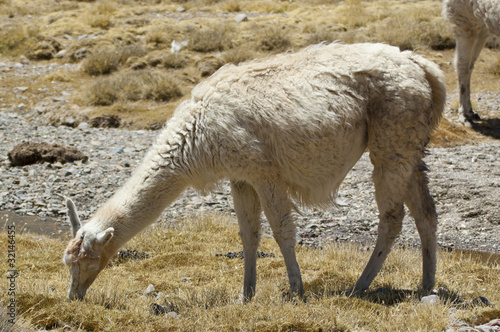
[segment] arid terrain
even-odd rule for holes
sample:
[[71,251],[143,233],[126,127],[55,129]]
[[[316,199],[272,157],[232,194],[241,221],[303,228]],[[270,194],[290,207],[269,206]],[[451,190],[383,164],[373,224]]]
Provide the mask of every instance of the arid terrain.
[[[15,222],[18,248],[17,323],[10,326],[3,311],[8,291],[1,286],[0,330],[107,330],[250,330],[254,331],[381,330],[458,330],[494,321],[500,314],[498,254],[500,250],[500,53],[497,40],[491,37],[477,62],[472,79],[472,103],[482,119],[467,127],[458,122],[457,78],[453,68],[454,42],[451,28],[441,15],[441,0],[312,0],[294,1],[182,0],[118,0],[74,1],[0,0],[0,208],[1,246],[8,246],[7,227]],[[215,254],[240,250],[231,198],[227,183],[206,197],[189,190],[164,213],[156,225],[124,248],[148,252],[151,257],[137,262],[114,263],[106,269],[86,301],[76,304],[65,301],[68,272],[59,260],[69,231],[63,197],[73,197],[85,221],[129,176],[177,105],[190,95],[191,89],[226,63],[237,63],[282,52],[293,52],[314,43],[335,41],[346,43],[381,42],[414,51],[436,62],[446,75],[448,95],[444,118],[431,140],[428,158],[430,187],[439,215],[438,241],[441,248],[436,291],[440,302],[434,308],[421,304],[425,296],[418,287],[420,266],[418,235],[410,217],[406,217],[396,250],[373,290],[358,298],[346,298],[344,290],[355,281],[368,257],[377,233],[377,213],[370,176],[371,166],[366,154],[348,175],[339,192],[338,207],[324,211],[304,209],[298,220],[299,262],[303,268],[310,301],[294,305],[282,300],[285,287],[281,255],[271,240],[269,227],[264,223],[265,239],[261,250],[276,256],[259,260],[259,280],[263,281],[262,291],[252,304],[242,307],[233,302],[239,292],[242,262],[238,260],[221,261]],[[12,166],[6,154],[23,141],[56,144],[80,150],[88,159],[68,163],[48,162],[25,166]],[[148,307],[154,302],[166,306],[168,313],[160,317]],[[155,297],[142,295],[149,283],[156,287]],[[217,215],[203,227],[195,220]],[[209,236],[214,232],[221,233],[219,241]],[[476,304],[479,297],[487,298],[488,303]],[[470,251],[488,253],[471,256]]]

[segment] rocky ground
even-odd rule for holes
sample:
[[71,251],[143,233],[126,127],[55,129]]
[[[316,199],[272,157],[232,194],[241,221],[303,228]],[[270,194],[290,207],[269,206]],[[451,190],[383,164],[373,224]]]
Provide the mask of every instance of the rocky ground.
[[[107,128],[92,128],[84,122],[76,128],[39,124],[31,111],[25,116],[15,109],[5,109],[0,114],[0,210],[9,210],[21,215],[36,215],[42,217],[57,217],[62,223],[66,223],[66,210],[63,197],[71,197],[76,203],[81,212],[81,217],[85,219],[125,181],[152,143],[158,132],[141,130],[135,131]],[[500,141],[489,140],[478,145],[447,148],[431,148],[426,161],[429,166],[430,189],[435,199],[439,217],[438,242],[443,247],[475,250],[500,253]],[[366,153],[348,175],[339,191],[338,206],[325,210],[303,209],[297,220],[299,244],[318,246],[331,241],[355,241],[371,247],[377,235],[377,212],[371,175],[372,167]],[[12,168],[7,157],[8,152],[23,141],[46,142],[76,148],[88,155],[89,159],[84,163],[46,163]],[[186,191],[162,216],[160,222],[174,222],[189,214],[218,212],[234,214],[228,183],[223,183],[218,190],[207,196],[201,196],[191,190]],[[407,216],[404,220],[403,231],[398,241],[403,246],[419,246],[419,239],[412,220]],[[271,234],[266,222],[263,223],[266,234]],[[493,103],[492,98],[499,98],[488,93],[488,102]]]

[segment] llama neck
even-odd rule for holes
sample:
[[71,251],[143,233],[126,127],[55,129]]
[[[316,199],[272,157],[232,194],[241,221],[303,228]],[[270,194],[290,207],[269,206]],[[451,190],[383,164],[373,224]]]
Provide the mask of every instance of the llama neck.
[[147,158],[136,170],[130,179],[98,210],[92,219],[92,223],[101,231],[111,227],[115,229],[114,235],[109,244],[110,250],[115,252],[129,240],[150,224],[157,220],[163,210],[175,200],[186,187],[186,183],[181,176],[168,167],[161,167],[150,158]]

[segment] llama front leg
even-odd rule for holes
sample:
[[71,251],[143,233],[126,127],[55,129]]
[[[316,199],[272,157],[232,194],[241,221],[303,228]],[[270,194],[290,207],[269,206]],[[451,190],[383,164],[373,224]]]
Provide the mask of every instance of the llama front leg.
[[231,190],[234,202],[235,211],[237,216],[240,229],[240,236],[242,240],[244,256],[244,277],[242,295],[242,301],[245,302],[249,301],[255,293],[256,285],[256,269],[257,249],[259,244],[261,227],[260,220],[260,215],[262,211],[257,193],[247,182],[235,182],[231,181]]
[[437,220],[437,216],[434,202],[429,192],[427,178],[424,172],[425,166],[422,162],[420,169],[415,171],[409,184],[407,196],[405,202],[409,209],[411,214],[415,220],[418,231],[421,239],[422,247],[423,271],[422,286],[426,289],[432,289],[435,283],[436,265],[436,252],[437,242],[436,238]]
[[390,251],[395,239],[400,232],[402,227],[402,222],[404,215],[403,199],[406,186],[405,176],[396,170],[385,170],[381,167],[375,166],[373,177],[375,185],[375,194],[379,211],[379,217],[378,236],[374,250],[362,274],[354,286],[354,291],[361,291],[368,288],[380,270]]
[[273,231],[273,235],[279,246],[284,259],[289,281],[291,293],[302,297],[304,293],[304,289],[299,266],[296,259],[295,248],[296,243],[295,234],[296,229],[292,213],[292,204],[289,199],[285,188],[276,184],[270,184],[259,187],[258,192],[264,212]]
[[463,31],[461,30],[456,32],[456,49],[455,58],[458,80],[458,84],[460,96],[460,102],[458,111],[462,121],[466,121],[479,120],[480,118],[478,114],[472,108],[470,97],[471,90],[470,86],[471,77],[474,65],[485,43],[488,34],[486,30],[478,31]]

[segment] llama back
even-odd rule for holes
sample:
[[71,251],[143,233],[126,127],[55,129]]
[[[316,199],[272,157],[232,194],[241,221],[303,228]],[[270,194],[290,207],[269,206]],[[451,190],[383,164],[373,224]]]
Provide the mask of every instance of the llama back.
[[[211,189],[212,184],[224,178],[255,183],[266,177],[285,183],[291,196],[307,205],[324,205],[330,203],[340,183],[367,147],[369,132],[381,138],[391,131],[405,139],[418,122],[420,127],[415,144],[425,145],[432,127],[436,125],[441,115],[444,99],[444,87],[440,70],[430,62],[410,53],[401,53],[398,48],[380,44],[345,45],[331,44],[309,47],[295,54],[287,54],[268,59],[254,61],[238,66],[230,65],[224,67],[195,88],[190,99],[181,104],[158,139],[156,150],[158,157],[168,159],[171,167],[184,173],[191,185],[198,189]],[[388,99],[397,101],[396,109],[382,103]],[[392,120],[403,116],[411,116],[400,124]],[[405,105],[412,106],[411,112],[406,112]]]

